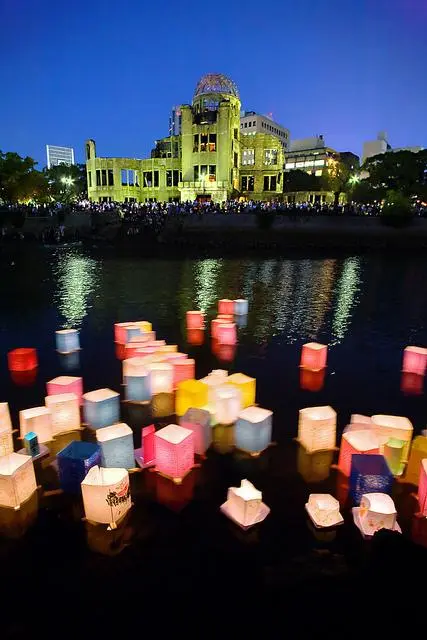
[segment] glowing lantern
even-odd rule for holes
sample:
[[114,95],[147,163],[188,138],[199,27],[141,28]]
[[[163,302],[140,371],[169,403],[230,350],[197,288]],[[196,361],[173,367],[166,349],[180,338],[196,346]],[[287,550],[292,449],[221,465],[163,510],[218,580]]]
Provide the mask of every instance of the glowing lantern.
[[119,394],[109,389],[101,389],[83,394],[84,406],[84,417],[85,421],[91,429],[96,429],[112,425],[120,421],[120,411]]
[[403,372],[401,377],[401,381],[400,388],[403,393],[407,395],[422,395],[424,390],[424,376],[415,373],[407,372]]
[[15,372],[24,372],[29,371],[35,369],[38,365],[37,352],[35,348],[20,348],[13,350],[8,353],[8,367],[10,371]]
[[244,409],[240,413],[236,425],[235,435],[236,447],[242,450],[252,453],[259,453],[268,447],[271,442],[272,428],[272,412],[268,410],[252,406]]
[[230,317],[230,319],[222,318],[217,318],[212,320],[211,323],[211,337],[217,339],[218,337],[218,331],[220,326],[227,323],[233,323],[233,317]]
[[205,333],[203,329],[187,329],[187,341],[189,345],[194,346],[200,346],[202,345],[204,341],[204,337]]
[[204,455],[206,451],[212,443],[212,429],[210,423],[210,413],[205,410],[197,408],[189,408],[181,419],[180,417],[180,425],[194,433],[194,452],[199,455]]
[[214,391],[216,387],[223,385],[227,383],[228,376],[228,372],[224,370],[218,369],[219,370],[214,370],[210,373],[206,377],[201,379],[201,382],[207,386],[207,404],[210,408],[214,405],[215,397]]
[[321,451],[317,451],[313,453],[308,453],[304,447],[300,445],[298,448],[297,465],[298,472],[307,483],[313,483],[320,482],[328,478],[330,474],[330,468],[333,460],[334,452],[330,450]]
[[394,476],[398,476],[402,475],[405,466],[402,462],[402,458],[405,442],[401,440],[395,438],[391,438],[384,444],[384,456],[390,469]]
[[414,373],[423,376],[425,375],[427,367],[427,349],[413,346],[409,346],[404,349],[403,358],[403,364],[402,368],[403,372]]
[[173,380],[174,388],[176,388],[179,383],[185,380],[194,379],[195,375],[195,360],[187,358],[183,360],[176,360],[172,361],[173,371]]
[[101,449],[101,456],[102,466],[107,468],[116,467],[120,468],[131,469],[135,467],[135,461],[133,443],[133,433],[129,426],[122,423],[96,430],[96,437]]
[[58,394],[50,396],[46,396],[45,403],[51,413],[52,427],[52,434],[55,435],[63,432],[72,431],[80,428],[81,424],[79,402],[77,396],[72,393],[68,393],[64,394]]
[[73,441],[64,448],[58,452],[57,457],[60,485],[65,492],[74,493],[79,493],[82,482],[91,467],[101,464],[101,451],[98,445],[92,443],[80,441]]
[[176,394],[176,414],[181,417],[190,408],[203,408],[207,403],[208,396],[206,385],[201,381],[189,379],[179,383],[178,382]]
[[25,450],[26,454],[32,457],[38,456],[40,453],[40,447],[38,441],[37,434],[33,432],[28,432],[23,438]]
[[163,393],[172,393],[173,389],[173,366],[168,363],[156,362],[148,365],[147,367],[151,374],[151,385],[152,395]]
[[313,452],[319,450],[326,450],[335,448],[336,434],[336,412],[329,406],[323,406],[319,407],[312,407],[299,410],[298,438],[299,442],[306,448],[308,452]]
[[0,403],[0,457],[7,455],[13,452],[13,443],[12,428],[8,403]]
[[135,323],[131,322],[125,323],[116,323],[114,326],[114,330],[115,342],[120,344],[124,344],[129,343],[131,338],[137,336],[141,335],[141,330],[139,326]]
[[331,494],[310,494],[308,502],[305,506],[306,510],[315,526],[319,528],[324,528],[336,526],[342,524],[344,521],[339,511],[340,506],[338,501]]
[[152,416],[155,418],[164,418],[173,415],[175,412],[175,398],[173,393],[161,393],[153,396],[151,406]]
[[244,299],[238,299],[234,300],[234,314],[238,316],[246,316],[248,313],[248,301]]
[[256,379],[241,373],[234,373],[228,377],[227,383],[235,385],[242,393],[242,398],[243,408],[249,407],[255,404],[256,384]]
[[417,436],[413,441],[404,479],[407,483],[418,485],[420,475],[421,463],[422,459],[427,458],[427,436]]
[[140,334],[134,336],[130,338],[129,342],[132,343],[139,343],[145,345],[156,340],[156,332],[154,331],[150,331],[148,332],[144,332]]
[[131,499],[129,483],[129,475],[125,468],[104,468],[97,466],[93,466],[88,472],[81,484],[83,502],[86,519],[92,522],[109,524],[115,529],[116,523],[120,521],[131,507]]
[[204,313],[201,311],[186,311],[186,323],[187,329],[203,329],[204,325]]
[[233,315],[234,313],[234,302],[233,300],[225,299],[221,299],[218,303],[218,314]]
[[237,387],[229,385],[224,385],[222,386],[214,387],[214,398],[212,408],[215,420],[217,424],[229,425],[233,423],[237,420],[242,409],[242,396],[241,392]]
[[402,462],[406,462],[409,454],[409,450],[413,432],[413,427],[410,421],[405,417],[386,415],[375,415],[371,417],[373,425],[380,442],[380,452],[383,453],[385,443],[391,438],[396,438],[404,441],[405,445],[403,451]]
[[0,458],[0,506],[8,507],[19,509],[22,503],[29,499],[37,489],[37,487],[32,458],[30,456],[14,453],[7,455]]
[[154,425],[150,425],[142,428],[141,447],[135,450],[135,457],[139,465],[144,468],[155,464],[155,429]]
[[302,348],[301,360],[300,367],[316,371],[320,370],[326,367],[327,359],[327,345],[316,343],[305,343]]
[[263,521],[271,510],[262,501],[262,493],[255,488],[250,481],[243,479],[240,487],[229,487],[227,495],[227,500],[220,508],[223,513],[242,528],[246,529]]
[[353,519],[363,536],[368,538],[372,536],[381,529],[386,529],[401,532],[400,528],[396,520],[396,511],[394,503],[390,496],[381,492],[373,492],[361,496],[360,507],[353,508]]
[[141,332],[146,333],[152,332],[152,323],[148,321],[144,320],[140,320],[142,321],[137,321],[133,324],[135,324],[140,328]]
[[170,478],[179,483],[192,468],[194,464],[194,436],[192,431],[175,424],[171,424],[155,432],[155,448],[156,470],[160,473]]
[[151,372],[147,370],[144,374],[136,375],[128,375],[124,377],[125,393],[125,399],[130,402],[146,402],[150,401],[152,396],[151,387]]
[[136,356],[131,358],[124,360],[122,364],[123,372],[123,376],[124,380],[127,376],[142,376],[146,374],[147,359],[142,356]]
[[360,414],[352,414],[350,420],[351,424],[355,423],[360,424],[367,424],[372,425],[372,421],[371,417]]
[[121,361],[125,359],[126,357],[126,351],[125,344],[115,343],[115,354],[117,359]]
[[47,382],[47,394],[50,396],[61,394],[74,394],[77,396],[79,404],[83,405],[83,381],[81,377],[67,376],[60,376]]
[[39,442],[42,443],[52,441],[53,433],[51,411],[45,407],[36,407],[29,409],[23,410],[19,412],[20,422],[20,434],[22,438],[27,433],[31,431],[35,432],[37,434]]
[[350,476],[351,468],[351,462],[353,454],[378,455],[379,453],[379,443],[375,433],[369,430],[362,430],[358,431],[354,430],[349,432],[345,432],[342,437],[338,465],[339,470],[346,476]]
[[67,329],[65,330],[60,330],[56,331],[56,347],[57,351],[61,354],[68,354],[79,350],[80,348],[79,332],[75,329]]
[[300,368],[300,385],[301,389],[313,392],[318,392],[323,388],[325,379],[325,368],[318,371],[314,371],[309,369]]
[[219,324],[217,331],[217,335],[218,343],[222,345],[235,345],[237,341],[237,334],[236,327],[235,323],[227,323],[225,324]]
[[353,454],[351,463],[350,484],[350,491],[354,501],[359,504],[363,494],[379,492],[386,493],[391,493],[393,482],[393,475],[389,468],[385,459],[382,455]]
[[421,462],[420,468],[418,496],[420,511],[423,516],[427,516],[427,459],[423,459]]
[[167,362],[171,363],[172,365],[179,361],[186,361],[188,358],[188,354],[180,352],[166,352],[161,354],[164,356],[164,361]]

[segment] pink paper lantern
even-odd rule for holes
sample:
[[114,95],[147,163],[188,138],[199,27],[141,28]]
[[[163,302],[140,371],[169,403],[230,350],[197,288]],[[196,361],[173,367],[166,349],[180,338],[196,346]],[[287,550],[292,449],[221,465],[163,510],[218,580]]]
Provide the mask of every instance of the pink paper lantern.
[[171,424],[155,432],[155,448],[156,470],[160,473],[170,478],[179,483],[192,468],[194,464],[194,435],[192,431],[175,424]]
[[237,332],[235,323],[229,323],[225,324],[220,324],[218,327],[218,334],[217,338],[220,345],[235,345],[237,341]]
[[409,346],[404,349],[403,358],[403,364],[402,368],[403,372],[410,373],[414,373],[419,375],[424,376],[426,371],[427,365],[427,349],[413,346]]
[[187,329],[203,329],[204,325],[204,313],[201,311],[186,311],[186,323]]
[[143,428],[142,431],[142,441],[141,441],[144,460],[144,464],[149,464],[155,461],[155,429],[154,425],[150,425]]
[[349,431],[344,433],[342,437],[338,465],[339,470],[346,476],[350,476],[351,468],[351,463],[353,454],[379,455],[379,441],[373,432],[367,429],[359,431]]
[[302,348],[301,360],[300,367],[316,371],[320,370],[326,367],[327,359],[327,345],[316,343],[305,343]]
[[427,516],[427,459],[423,459],[421,462],[420,474],[419,478],[418,499],[419,503],[420,511],[423,516]]
[[187,358],[183,360],[182,359],[174,360],[170,363],[173,365],[173,379],[174,389],[182,381],[195,378],[195,360]]
[[179,361],[183,361],[188,359],[188,354],[180,352],[171,352],[167,353],[167,352],[161,354],[164,360],[164,361],[169,362],[172,364]]
[[218,330],[220,325],[233,322],[233,318],[227,319],[229,318],[217,318],[212,320],[211,325],[211,334],[212,338],[217,339],[218,337]]
[[226,314],[233,315],[234,313],[234,302],[233,300],[225,299],[220,299],[218,303],[218,313],[221,314]]
[[131,322],[124,322],[122,323],[115,323],[114,328],[114,338],[115,342],[121,344],[125,344],[130,341],[130,338],[141,332],[139,327],[135,323]]
[[83,381],[81,377],[67,376],[60,376],[47,382],[47,394],[48,396],[73,393],[78,397],[79,405],[83,405]]

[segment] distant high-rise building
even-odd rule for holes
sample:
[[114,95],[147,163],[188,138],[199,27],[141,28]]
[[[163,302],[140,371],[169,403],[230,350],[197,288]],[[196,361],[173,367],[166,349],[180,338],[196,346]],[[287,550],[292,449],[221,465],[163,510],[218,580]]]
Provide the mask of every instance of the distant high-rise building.
[[47,166],[49,170],[52,166],[56,166],[61,164],[70,165],[74,165],[74,149],[69,147],[65,147],[50,145],[46,145],[47,162]]
[[389,152],[409,151],[415,153],[417,153],[424,149],[420,146],[415,146],[392,148],[388,141],[386,132],[381,132],[377,134],[377,139],[372,141],[368,141],[363,144],[362,165],[368,158]]
[[181,134],[181,111],[180,107],[174,107],[172,110],[171,115],[169,119],[169,135],[173,135],[177,136]]
[[289,148],[290,136],[289,130],[276,122],[270,117],[259,114],[253,111],[245,111],[241,114],[240,121],[240,131],[241,135],[254,135],[257,133],[262,133],[272,135],[276,137],[281,141],[282,145],[285,150]]

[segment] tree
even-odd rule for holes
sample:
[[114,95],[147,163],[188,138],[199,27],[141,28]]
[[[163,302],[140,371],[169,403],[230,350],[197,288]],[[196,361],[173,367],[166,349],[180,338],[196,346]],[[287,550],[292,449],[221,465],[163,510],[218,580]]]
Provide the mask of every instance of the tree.
[[350,186],[349,182],[351,171],[349,165],[345,162],[344,162],[330,158],[327,168],[324,172],[321,179],[322,187],[327,191],[332,191],[334,194],[334,207],[338,206],[340,193],[348,193]]
[[0,200],[6,203],[13,203],[31,200],[45,200],[47,196],[47,185],[43,173],[36,170],[35,167],[37,163],[30,157],[22,158],[19,154],[12,152],[2,153],[0,150]]
[[362,167],[368,174],[367,181],[372,188],[382,190],[384,194],[388,191],[397,191],[409,197],[413,196],[422,197],[426,193],[427,177],[427,150],[416,153],[409,151],[403,151],[391,153],[385,153],[369,158]]
[[381,201],[385,195],[385,189],[374,189],[367,179],[363,179],[359,181],[352,184],[350,189],[348,193],[349,195],[349,199],[356,202],[365,204],[372,203],[377,201]]
[[44,173],[49,186],[49,192],[52,199],[57,202],[65,203],[69,203],[82,198],[87,197],[87,177],[85,165],[80,164],[72,165],[61,165],[54,166],[49,169],[45,169]]
[[284,192],[315,191],[320,190],[320,179],[317,177],[302,170],[296,169],[284,173],[283,180],[283,184]]

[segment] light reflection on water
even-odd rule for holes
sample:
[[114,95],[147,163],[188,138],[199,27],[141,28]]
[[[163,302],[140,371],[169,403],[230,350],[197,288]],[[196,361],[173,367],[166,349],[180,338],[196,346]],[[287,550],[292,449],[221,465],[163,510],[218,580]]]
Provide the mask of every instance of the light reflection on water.
[[100,266],[98,261],[83,254],[62,251],[58,251],[57,264],[53,267],[54,276],[57,280],[57,285],[54,292],[54,299],[58,310],[64,319],[60,327],[66,328],[70,327],[79,328],[83,320],[88,313],[93,303],[92,298],[98,283],[99,275],[98,271]]

